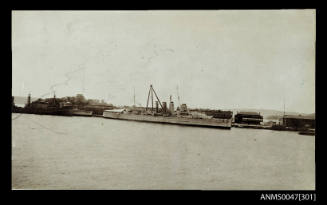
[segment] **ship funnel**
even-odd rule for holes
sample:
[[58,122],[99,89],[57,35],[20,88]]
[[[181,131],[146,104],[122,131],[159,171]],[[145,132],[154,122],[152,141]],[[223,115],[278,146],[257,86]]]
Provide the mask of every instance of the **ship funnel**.
[[162,109],[163,113],[166,113],[167,111],[167,106],[166,102],[162,102]]
[[156,110],[157,114],[159,111],[159,104],[157,100],[155,103],[156,108],[155,106]]
[[174,111],[174,102],[171,101],[169,107],[170,112],[173,113]]

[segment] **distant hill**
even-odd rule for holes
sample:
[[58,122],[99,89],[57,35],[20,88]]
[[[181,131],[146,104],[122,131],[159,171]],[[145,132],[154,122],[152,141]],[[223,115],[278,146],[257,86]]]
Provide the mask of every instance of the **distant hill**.
[[[277,120],[283,117],[284,113],[284,112],[279,110],[265,109],[253,109],[245,108],[242,108],[238,109],[222,109],[225,111],[232,111],[234,116],[239,112],[256,112],[263,116],[264,119],[271,120]],[[315,116],[315,113],[307,114],[309,113],[291,112],[285,112],[285,115],[293,115],[312,116],[310,117]],[[208,108],[201,108],[202,109],[207,109],[211,110]],[[201,109],[199,108],[197,108],[197,109]],[[194,107],[193,109],[195,109]]]
[[[277,119],[281,118],[284,114],[284,112],[282,111],[267,109],[232,109],[234,115],[241,111],[250,112],[259,112],[264,118],[269,119]],[[310,114],[295,112],[285,112],[285,115],[294,115],[311,116],[315,116],[315,113]]]

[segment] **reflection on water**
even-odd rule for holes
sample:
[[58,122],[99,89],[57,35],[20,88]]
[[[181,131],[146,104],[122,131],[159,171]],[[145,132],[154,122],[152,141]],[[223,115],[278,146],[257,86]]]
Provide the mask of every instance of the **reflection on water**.
[[[315,189],[314,136],[300,135],[294,132],[233,128],[229,130],[146,123],[115,120],[92,117],[69,117],[32,115],[25,114],[12,121],[12,185],[14,189],[204,189],[233,190],[296,189],[300,190]],[[11,114],[13,118],[18,114]]]

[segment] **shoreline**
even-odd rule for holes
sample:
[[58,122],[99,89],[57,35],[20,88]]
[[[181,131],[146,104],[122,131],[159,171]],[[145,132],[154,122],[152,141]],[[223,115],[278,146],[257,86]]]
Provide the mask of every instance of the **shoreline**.
[[[233,127],[238,128],[242,128],[257,129],[261,129],[279,131],[292,131],[296,132],[303,131],[302,129],[288,128],[273,128],[272,126],[262,125],[243,124],[241,123],[232,123],[232,125],[230,129]],[[103,115],[93,114],[92,116],[88,115],[72,115],[68,116],[68,117],[95,117],[99,118],[98,117],[106,119],[111,119],[103,117]],[[48,114],[38,114],[34,113],[16,112],[12,112],[13,115],[13,113],[22,114],[28,114],[45,115],[50,115]],[[144,121],[140,121],[140,122],[147,123],[152,123],[150,122]],[[67,117],[66,115],[54,115],[57,116],[63,116]],[[187,125],[179,125],[182,126],[189,126]],[[200,126],[195,126],[198,127],[202,127]],[[125,119],[121,119],[119,120],[123,120]],[[167,123],[163,123],[161,124],[165,124]]]

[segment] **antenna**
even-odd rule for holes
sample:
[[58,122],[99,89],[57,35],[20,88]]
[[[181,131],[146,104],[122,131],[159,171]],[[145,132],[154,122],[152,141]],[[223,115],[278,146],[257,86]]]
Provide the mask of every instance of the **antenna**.
[[177,91],[178,103],[180,108],[180,99],[179,92],[178,85],[176,87]]

